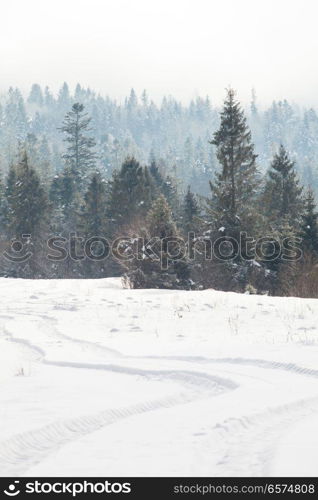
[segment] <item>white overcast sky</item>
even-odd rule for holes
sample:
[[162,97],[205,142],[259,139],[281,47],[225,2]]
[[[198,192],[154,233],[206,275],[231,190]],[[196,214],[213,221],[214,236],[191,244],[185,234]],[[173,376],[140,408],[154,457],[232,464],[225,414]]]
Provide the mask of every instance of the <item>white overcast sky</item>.
[[273,99],[287,98],[301,104],[318,105],[318,0],[21,0],[2,0],[0,12],[0,60],[1,72],[0,89],[4,90],[10,86],[18,86],[25,92],[33,82],[50,86],[54,92],[65,80],[73,87],[77,82],[122,100],[132,86],[139,94],[145,87],[153,99],[158,100],[165,94],[171,94],[186,102],[194,96],[209,94],[215,103],[221,103],[225,87],[231,85],[237,89],[239,97],[245,102],[249,101],[251,88],[255,87],[259,102],[266,104]]

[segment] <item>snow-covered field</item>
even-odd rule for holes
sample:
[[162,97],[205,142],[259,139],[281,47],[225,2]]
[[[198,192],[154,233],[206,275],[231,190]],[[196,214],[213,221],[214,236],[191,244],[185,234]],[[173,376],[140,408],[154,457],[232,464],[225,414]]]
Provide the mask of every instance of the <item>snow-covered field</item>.
[[120,279],[40,281],[1,279],[0,344],[0,475],[5,476],[145,476],[318,475],[318,333],[317,329],[318,301],[312,300],[243,295],[213,291],[191,292],[146,290],[122,290]]

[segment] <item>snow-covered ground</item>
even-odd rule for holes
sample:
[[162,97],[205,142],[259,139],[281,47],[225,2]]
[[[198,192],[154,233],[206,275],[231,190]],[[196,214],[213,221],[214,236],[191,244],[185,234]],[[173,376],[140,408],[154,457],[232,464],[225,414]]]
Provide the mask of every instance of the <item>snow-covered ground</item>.
[[40,281],[0,279],[0,475],[5,476],[145,476],[318,475],[318,436],[316,431],[318,415],[318,301],[299,299],[241,295],[210,290],[199,292],[144,290],[122,290],[120,279]]

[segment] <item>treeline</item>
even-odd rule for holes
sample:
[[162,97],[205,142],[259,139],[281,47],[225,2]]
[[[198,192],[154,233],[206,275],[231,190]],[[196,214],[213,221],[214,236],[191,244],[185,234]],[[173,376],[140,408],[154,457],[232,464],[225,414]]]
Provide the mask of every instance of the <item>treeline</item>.
[[295,164],[282,143],[276,150],[265,175],[260,171],[248,121],[231,88],[227,94],[215,131],[209,138],[208,147],[213,148],[218,167],[207,182],[208,196],[197,196],[190,186],[183,189],[175,176],[170,175],[158,160],[153,159],[145,166],[132,156],[126,158],[119,168],[113,170],[110,178],[100,168],[96,144],[92,131],[93,122],[82,103],[74,103],[59,124],[58,131],[63,141],[62,168],[52,176],[48,157],[37,163],[28,149],[28,145],[21,142],[18,161],[11,164],[0,191],[2,250],[0,262],[2,275],[35,278],[94,278],[123,275],[128,286],[136,287],[195,289],[212,288],[242,292],[308,296],[318,297],[318,234],[317,215],[313,190],[301,187]]
[[[62,156],[64,145],[58,129],[65,115],[76,101],[82,103],[92,120],[92,136],[96,143],[97,166],[103,177],[110,179],[114,169],[118,170],[127,156],[132,156],[143,165],[155,160],[166,173],[178,179],[181,188],[185,189],[189,183],[196,194],[209,196],[209,182],[218,167],[215,148],[207,143],[219,125],[219,108],[208,98],[198,97],[185,106],[172,97],[164,98],[160,105],[153,102],[145,90],[140,96],[134,91],[121,103],[77,85],[73,93],[65,82],[55,97],[47,86],[43,89],[35,83],[26,99],[18,89],[11,89],[0,98],[0,171],[6,176],[11,162],[16,162],[16,153],[20,144],[24,144],[31,162],[42,174],[51,178],[64,168]],[[261,109],[253,92],[250,105],[244,110],[252,133],[260,170],[265,173],[273,155],[282,143],[288,151],[292,160],[296,161],[297,172],[303,184],[311,186],[318,193],[317,171],[318,159],[318,115],[314,109],[301,109],[285,100],[272,103],[267,109]]]

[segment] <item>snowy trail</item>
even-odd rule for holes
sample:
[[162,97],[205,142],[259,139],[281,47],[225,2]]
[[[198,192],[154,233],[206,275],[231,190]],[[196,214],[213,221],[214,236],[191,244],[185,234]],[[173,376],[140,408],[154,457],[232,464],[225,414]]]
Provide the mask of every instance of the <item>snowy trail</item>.
[[[105,475],[105,471],[110,475],[279,475],[281,470],[287,473],[284,453],[278,447],[292,446],[286,437],[296,429],[303,429],[301,422],[318,417],[318,370],[314,367],[317,351],[313,320],[317,305],[311,301],[281,302],[286,310],[274,309],[273,298],[230,297],[236,309],[241,311],[241,321],[248,333],[251,328],[247,319],[257,328],[255,311],[247,318],[245,300],[257,301],[258,315],[264,329],[264,311],[272,311],[267,336],[272,335],[273,320],[284,318],[288,338],[304,338],[303,350],[300,357],[298,345],[277,342],[274,346],[255,335],[254,344],[233,334],[233,321],[228,321],[230,331],[221,346],[217,334],[210,340],[207,328],[213,311],[223,317],[228,307],[228,294],[189,293],[148,291],[138,292],[119,290],[115,280],[103,280],[93,283],[67,283],[66,288],[53,281],[53,290],[47,289],[44,283],[15,281],[33,291],[31,296],[25,298],[25,287],[14,304],[9,295],[4,315],[0,315],[0,340],[4,345],[13,346],[21,353],[21,367],[17,374],[22,376],[4,380],[0,387],[0,475]],[[204,310],[206,334],[189,322],[197,322]],[[174,330],[161,339],[167,319]],[[295,318],[295,331],[291,331],[289,315]],[[20,402],[15,402],[11,394],[19,394]],[[17,290],[9,279],[12,291],[16,294]],[[125,448],[125,457],[119,452]],[[242,328],[238,323],[235,332]]]
[[167,408],[188,402],[191,398],[186,395],[178,394],[172,397],[159,400],[147,401],[143,403],[137,404],[131,407],[108,410],[95,415],[89,415],[67,420],[55,422],[42,428],[14,436],[7,441],[0,443],[0,461],[1,475],[6,476],[19,475],[30,467],[39,462],[54,450],[85,435],[117,422],[122,419],[158,409]]
[[[135,368],[118,364],[82,363],[59,361],[47,361],[47,353],[41,345],[49,346],[46,340],[39,346],[31,343],[28,339],[15,337],[10,331],[10,327],[6,324],[4,330],[10,340],[28,348],[32,358],[43,364],[61,368],[65,367],[84,370],[102,370],[114,373],[118,373],[162,380],[167,379],[179,383],[183,390],[169,397],[149,400],[129,407],[109,409],[94,415],[89,414],[72,419],[57,421],[43,427],[27,432],[14,435],[8,440],[0,442],[0,465],[1,475],[6,476],[21,474],[31,466],[39,462],[50,453],[63,445],[106,426],[115,423],[119,420],[143,413],[159,409],[172,407],[193,401],[203,396],[215,396],[227,390],[235,389],[237,385],[229,380],[214,376],[210,376],[203,373],[178,370],[155,370]],[[110,349],[100,347],[88,342],[81,342],[54,331],[53,337],[62,338],[65,343],[73,343],[90,348],[93,352],[98,351],[110,353],[116,356],[121,354]]]

